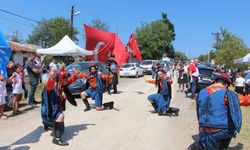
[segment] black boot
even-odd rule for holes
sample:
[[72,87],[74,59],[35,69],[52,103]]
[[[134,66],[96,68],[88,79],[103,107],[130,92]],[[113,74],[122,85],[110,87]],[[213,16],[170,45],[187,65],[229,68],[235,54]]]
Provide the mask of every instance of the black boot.
[[178,116],[179,110],[178,108],[174,108],[170,107],[168,108],[164,111],[163,112],[159,112],[159,116],[160,115],[172,116],[174,114],[176,116]]
[[63,135],[65,128],[64,122],[62,122],[62,124],[61,129]]
[[66,146],[69,144],[67,142],[63,142],[61,138],[62,134],[63,124],[62,122],[55,122],[54,128],[53,129],[53,133],[54,137],[52,141],[54,144],[62,146]]
[[114,93],[117,94],[117,84],[113,84]]
[[90,104],[89,103],[86,97],[85,99],[84,97],[83,101],[86,107],[84,110],[84,111],[88,111],[91,110]]
[[155,111],[156,114],[157,111],[157,107],[155,103],[156,102],[151,102],[152,105]]
[[52,125],[47,123],[44,121],[43,120],[44,130],[47,131],[52,129]]
[[171,116],[172,114],[172,108],[168,108],[164,111],[162,111],[158,112],[158,115],[164,116],[162,115],[167,116]]
[[104,103],[103,105],[104,109],[113,109],[114,102],[112,101],[110,102]]
[[111,95],[111,84],[108,84],[107,88],[108,94],[109,95]]
[[172,110],[176,117],[177,116],[179,115],[179,109],[177,108],[172,108]]

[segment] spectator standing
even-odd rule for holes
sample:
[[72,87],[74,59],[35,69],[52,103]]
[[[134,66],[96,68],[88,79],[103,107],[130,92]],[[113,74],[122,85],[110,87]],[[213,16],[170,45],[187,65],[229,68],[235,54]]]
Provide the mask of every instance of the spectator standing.
[[183,70],[184,68],[184,77],[186,77],[185,86],[186,84],[186,89],[190,88],[189,87],[188,81],[189,81],[188,69],[189,65],[188,63],[185,63]]
[[[6,80],[7,97],[6,95],[5,99],[6,101],[6,105],[10,108],[12,107],[12,101],[13,97],[12,90],[12,84],[11,80]],[[9,63],[7,67],[7,77],[10,78],[15,71],[14,70],[14,65],[15,65],[13,61],[9,61]]]
[[13,85],[12,83],[13,90],[12,94],[14,95],[13,102],[12,101],[13,114],[15,114],[19,113],[19,109],[18,111],[19,105],[19,101],[21,100],[22,88],[22,80],[20,74],[20,73],[22,69],[22,67],[18,64],[16,64],[14,68],[15,70],[15,71],[11,77],[8,79],[12,80]]
[[5,96],[7,95],[6,85],[6,81],[2,75],[0,73],[0,120],[5,120],[7,119],[7,115],[4,114],[4,106],[6,102],[5,100]]
[[41,69],[42,67],[41,58],[38,54],[37,56],[36,54],[34,62],[36,66],[37,69]]
[[238,72],[235,85],[235,92],[242,94],[243,94],[245,85],[245,78],[243,78],[243,76],[242,72]]
[[115,60],[115,55],[113,54],[111,54],[110,58],[107,63],[110,68],[110,70],[113,76],[112,80],[112,84],[115,95],[117,92],[117,86],[119,83],[118,76],[118,72],[117,74],[118,70],[118,65],[116,61]]
[[59,71],[60,69],[65,67],[65,65],[63,61],[61,61],[58,63],[57,64]]
[[151,68],[152,78],[153,80],[155,77],[157,68],[156,63],[157,62],[154,62]]
[[186,74],[184,74],[184,65],[182,64],[180,65],[179,74],[178,81],[179,87],[178,85],[179,89],[178,91],[183,92],[184,92],[184,89],[187,78]]
[[249,71],[245,77],[245,84],[246,82],[245,87],[245,93],[247,96],[250,92],[250,73]]
[[29,96],[28,104],[31,106],[35,106],[33,105],[37,103],[37,101],[35,101],[35,94],[37,86],[39,82],[39,78],[41,73],[42,73],[42,69],[40,69],[36,68],[35,61],[34,63],[35,58],[35,54],[30,54],[29,58],[28,59],[25,64],[25,66],[27,70],[29,78],[30,89]]
[[57,64],[56,64],[55,60],[51,60],[53,61],[49,64],[50,69],[54,70],[58,70]]
[[179,78],[179,74],[180,64],[178,63],[175,68],[175,73],[177,80]]
[[222,73],[221,70],[221,66],[218,64],[216,67],[216,72],[218,73]]
[[188,67],[190,79],[190,87],[189,89],[185,91],[186,96],[189,94],[187,93],[192,93],[191,98],[193,99],[195,96],[197,85],[198,83],[199,71],[197,67],[199,61],[197,60],[199,59],[195,59],[194,62],[195,63],[190,64],[190,66]]
[[233,82],[235,82],[237,73],[236,74],[236,69],[233,68],[231,71],[230,77],[231,75],[231,77],[233,87],[235,83]]
[[22,69],[19,74],[21,76],[22,82],[22,88],[24,91],[24,98],[27,99],[28,95],[28,89],[25,83],[25,77],[24,70]]

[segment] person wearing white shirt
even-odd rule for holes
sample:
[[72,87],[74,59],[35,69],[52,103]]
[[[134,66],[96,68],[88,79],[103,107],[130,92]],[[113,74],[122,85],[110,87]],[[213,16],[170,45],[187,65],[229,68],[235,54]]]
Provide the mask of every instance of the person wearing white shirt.
[[57,65],[56,66],[55,60],[51,60],[53,61],[49,64],[50,69],[54,70],[58,70]]
[[243,91],[244,93],[245,82],[245,78],[243,78],[243,76],[242,72],[238,72],[235,85],[235,92],[242,94],[244,94]]

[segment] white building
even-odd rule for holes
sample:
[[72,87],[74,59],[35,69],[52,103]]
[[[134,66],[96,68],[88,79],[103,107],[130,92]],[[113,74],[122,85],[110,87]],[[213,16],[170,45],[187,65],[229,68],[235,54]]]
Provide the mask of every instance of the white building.
[[27,60],[30,53],[36,53],[36,50],[41,47],[36,45],[30,44],[23,44],[11,41],[8,41],[11,48],[13,52],[11,58],[14,62],[16,64],[24,65],[26,61]]

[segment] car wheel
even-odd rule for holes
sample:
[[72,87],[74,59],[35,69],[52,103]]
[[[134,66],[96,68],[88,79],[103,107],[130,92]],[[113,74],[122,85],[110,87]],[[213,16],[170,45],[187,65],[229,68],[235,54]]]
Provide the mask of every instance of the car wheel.
[[139,74],[138,76],[138,71],[135,76],[135,78],[138,78]]

